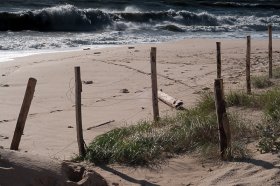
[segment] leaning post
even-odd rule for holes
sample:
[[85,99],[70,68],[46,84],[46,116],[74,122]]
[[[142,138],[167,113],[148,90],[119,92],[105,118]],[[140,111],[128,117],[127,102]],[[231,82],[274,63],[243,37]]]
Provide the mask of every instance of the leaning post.
[[21,137],[23,134],[24,129],[26,121],[31,104],[34,94],[37,81],[37,80],[33,78],[29,78],[29,79],[26,90],[21,108],[16,125],[12,141],[10,148],[12,150],[18,150],[19,145],[20,143]]

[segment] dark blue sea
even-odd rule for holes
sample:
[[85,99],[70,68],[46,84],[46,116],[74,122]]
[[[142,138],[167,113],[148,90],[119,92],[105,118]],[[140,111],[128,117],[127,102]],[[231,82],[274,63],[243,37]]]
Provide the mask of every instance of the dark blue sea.
[[253,37],[260,38],[267,37],[267,25],[273,24],[273,37],[280,38],[280,1],[278,0],[205,0],[0,0],[0,53],[19,52],[24,53],[30,51],[55,50],[68,49],[80,47],[129,44],[140,43],[161,42],[186,38],[242,38],[249,34]]

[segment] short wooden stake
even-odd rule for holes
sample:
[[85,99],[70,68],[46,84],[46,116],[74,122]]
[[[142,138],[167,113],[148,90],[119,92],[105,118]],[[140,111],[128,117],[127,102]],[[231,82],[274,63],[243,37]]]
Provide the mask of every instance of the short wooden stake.
[[250,71],[250,66],[251,50],[251,37],[249,36],[247,36],[247,43],[246,58],[246,77],[247,93],[250,94],[251,94],[251,86]]
[[35,85],[36,87],[37,80],[33,78],[29,78],[25,94],[21,108],[18,118],[12,141],[10,148],[12,150],[18,150],[18,149],[25,125],[25,124],[28,114],[31,104],[34,95],[35,89]]
[[272,78],[273,74],[272,76],[272,25],[269,25],[268,29],[269,37],[269,78]]
[[153,113],[154,121],[158,121],[159,119],[159,114],[158,99],[158,95],[157,78],[156,60],[156,47],[152,47],[151,50],[150,54],[151,72],[152,91],[152,95],[153,109]]
[[221,78],[221,43],[220,42],[216,42],[217,57],[217,78]]
[[219,133],[220,149],[221,155],[221,159],[224,160],[229,159],[231,156],[231,138],[229,122],[226,111],[226,107],[224,99],[223,86],[223,80],[221,79],[215,79],[214,87],[215,97],[215,101],[217,118]]
[[81,83],[81,80],[80,67],[75,67],[75,92],[76,114],[76,125],[77,139],[79,151],[79,155],[83,157],[84,157],[86,153],[85,148],[85,143],[83,138],[82,121],[81,103],[82,81]]

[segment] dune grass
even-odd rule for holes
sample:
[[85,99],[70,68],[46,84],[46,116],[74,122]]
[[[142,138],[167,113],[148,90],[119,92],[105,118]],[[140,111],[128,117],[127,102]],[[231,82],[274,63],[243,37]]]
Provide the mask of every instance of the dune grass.
[[280,122],[279,124],[280,118],[280,89],[276,87],[263,93],[259,94],[248,95],[242,92],[232,92],[227,96],[228,106],[239,106],[258,109],[262,110],[265,114],[265,118],[261,122],[261,124],[257,125],[256,131],[259,139],[257,147],[260,152],[263,153],[271,152],[275,153],[280,151]]
[[[213,98],[210,93],[207,93],[202,96],[196,107],[185,111],[181,111],[174,116],[171,116],[163,118],[157,123],[146,121],[142,121],[132,126],[118,128],[96,137],[90,144],[87,150],[87,155],[83,158],[97,164],[104,164],[117,163],[131,165],[151,166],[163,162],[167,158],[181,153],[196,152],[208,158],[219,157],[218,140],[218,133],[215,110],[215,106]],[[251,135],[252,129],[236,116],[230,116],[230,118],[233,145],[231,150],[234,157],[240,158],[246,155],[246,138]]]
[[273,73],[273,78],[279,79],[280,77],[280,67],[277,67],[273,68],[272,75]]
[[251,78],[251,82],[253,86],[254,87],[260,89],[262,89],[270,87],[274,84],[273,83],[267,76],[254,76]]
[[[196,106],[192,109],[181,111],[173,116],[162,118],[157,123],[150,121],[141,121],[132,126],[117,128],[110,131],[97,137],[89,144],[86,156],[81,158],[83,160],[88,160],[96,164],[109,164],[116,163],[137,166],[150,166],[157,165],[163,162],[168,158],[185,153],[195,153],[200,155],[201,157],[214,159],[219,157],[219,142],[216,116],[215,111],[215,105],[213,93],[205,93],[200,98]],[[250,139],[259,137],[259,142],[258,147],[261,152],[273,152],[280,149],[280,125],[278,124],[280,120],[280,89],[274,88],[263,93],[248,95],[243,92],[230,92],[226,97],[227,106],[239,106],[263,110],[266,116],[264,125],[260,125],[256,128],[237,114],[229,114],[232,139],[232,146],[230,150],[232,154],[233,158],[241,158],[249,156],[246,146]]]
[[253,107],[258,108],[259,106],[259,102],[257,96],[253,94],[252,95],[248,95],[247,93],[240,91],[242,92],[230,92],[226,97],[227,106],[239,106],[252,108]]
[[231,92],[226,96],[227,106],[240,106],[250,108],[261,109],[265,114],[269,120],[280,121],[280,89],[277,87],[260,94],[255,94],[249,95],[244,92]]

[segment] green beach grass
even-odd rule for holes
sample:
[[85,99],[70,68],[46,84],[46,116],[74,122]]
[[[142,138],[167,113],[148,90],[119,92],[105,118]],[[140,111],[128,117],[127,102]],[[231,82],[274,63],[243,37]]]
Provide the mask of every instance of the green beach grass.
[[[127,127],[123,127],[115,129],[97,137],[91,142],[87,150],[87,155],[83,158],[97,164],[106,164],[117,163],[131,165],[152,166],[164,162],[167,158],[184,153],[195,152],[206,158],[219,158],[218,131],[215,110],[215,104],[212,94],[207,93],[203,94],[196,107],[188,110],[178,112],[175,116],[171,116],[163,118],[158,122],[156,123],[149,121],[140,121],[135,125]],[[229,119],[231,124],[232,140],[232,148],[230,149],[234,158],[241,158],[248,155],[246,148],[247,137],[250,136],[252,129],[244,121],[236,115],[229,115]]]
[[[159,122],[146,121],[142,121],[130,126],[117,128],[110,131],[95,138],[88,146],[86,156],[77,158],[81,160],[87,160],[96,164],[109,164],[116,163],[135,166],[152,166],[157,165],[165,161],[169,158],[180,154],[193,153],[198,154],[201,158],[216,159],[220,158],[219,151],[219,140],[214,98],[213,93],[207,92],[202,94],[195,107],[187,110],[181,111],[172,116],[168,116],[161,118]],[[238,114],[228,113],[231,131],[232,141],[232,145],[230,150],[233,158],[241,159],[249,156],[249,151],[246,146],[253,139],[258,141],[257,149],[261,152],[275,152],[280,150],[280,89],[276,87],[261,93],[248,95],[244,92],[231,92],[225,96],[227,107],[245,107],[251,109],[257,109],[263,112],[265,117],[260,125],[252,125],[250,121],[240,117]]]

